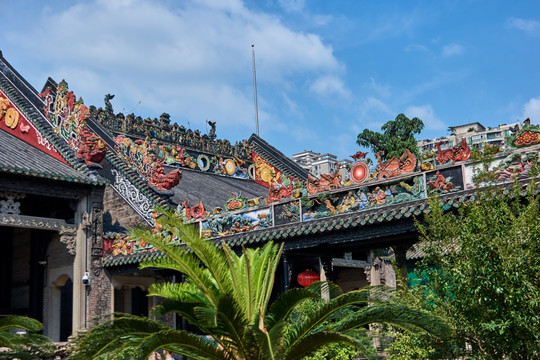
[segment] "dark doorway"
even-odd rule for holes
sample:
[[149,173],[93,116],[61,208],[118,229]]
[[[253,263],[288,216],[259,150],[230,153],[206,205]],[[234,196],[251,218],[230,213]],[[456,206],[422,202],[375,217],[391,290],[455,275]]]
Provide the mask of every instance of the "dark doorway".
[[148,316],[148,296],[147,298],[148,291],[143,291],[140,287],[136,287],[131,290],[132,305],[131,314],[135,315],[144,316]]
[[60,299],[60,341],[66,341],[71,334],[72,330],[72,321],[73,299],[73,285],[72,281],[69,277],[65,283],[60,290],[61,294]]
[[13,233],[12,228],[0,226],[0,245],[2,246],[2,250],[0,253],[0,315],[12,314],[11,304],[12,272],[13,264],[12,266],[13,258]]

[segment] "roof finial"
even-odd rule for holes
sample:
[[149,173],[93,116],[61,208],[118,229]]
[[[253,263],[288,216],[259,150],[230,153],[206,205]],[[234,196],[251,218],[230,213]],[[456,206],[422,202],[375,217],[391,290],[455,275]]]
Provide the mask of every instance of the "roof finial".
[[253,72],[254,92],[254,100],[255,110],[256,130],[256,135],[259,136],[259,129],[258,112],[257,97],[256,76],[255,59],[254,44],[252,44],[252,56]]

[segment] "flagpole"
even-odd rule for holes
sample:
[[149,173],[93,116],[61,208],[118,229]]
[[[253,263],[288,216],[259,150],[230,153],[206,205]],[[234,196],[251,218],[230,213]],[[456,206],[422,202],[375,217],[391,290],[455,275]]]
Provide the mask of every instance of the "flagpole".
[[258,112],[257,97],[256,76],[255,59],[254,44],[252,44],[252,55],[253,73],[254,93],[254,103],[255,109],[256,129],[256,135],[259,136],[259,127]]

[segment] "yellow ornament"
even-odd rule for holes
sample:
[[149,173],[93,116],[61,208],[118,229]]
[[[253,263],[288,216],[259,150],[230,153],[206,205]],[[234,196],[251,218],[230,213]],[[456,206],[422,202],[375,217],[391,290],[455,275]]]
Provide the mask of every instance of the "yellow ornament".
[[230,175],[234,174],[236,170],[236,165],[233,159],[226,159],[224,162],[224,167],[227,174]]
[[0,98],[0,118],[3,117],[6,112],[6,111],[9,107],[10,104],[8,100],[4,98]]
[[17,127],[19,119],[19,113],[13,108],[9,108],[6,112],[5,116],[5,120],[6,126],[7,126],[12,129],[14,129]]

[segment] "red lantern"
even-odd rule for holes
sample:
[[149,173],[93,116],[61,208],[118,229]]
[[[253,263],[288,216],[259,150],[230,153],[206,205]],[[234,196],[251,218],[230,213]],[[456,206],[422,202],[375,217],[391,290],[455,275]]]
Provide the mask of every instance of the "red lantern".
[[311,270],[306,270],[297,275],[297,279],[298,283],[303,287],[307,287],[313,283],[320,280],[320,275],[315,272]]

